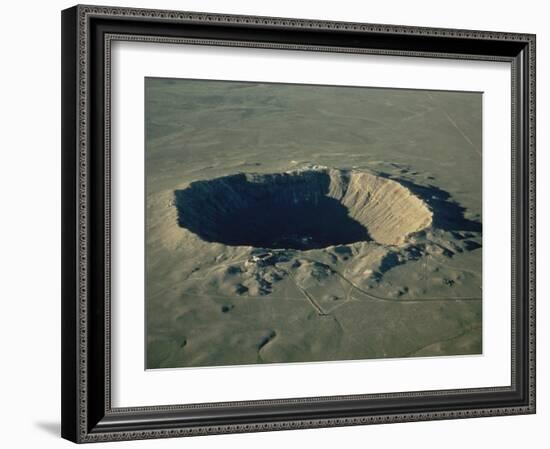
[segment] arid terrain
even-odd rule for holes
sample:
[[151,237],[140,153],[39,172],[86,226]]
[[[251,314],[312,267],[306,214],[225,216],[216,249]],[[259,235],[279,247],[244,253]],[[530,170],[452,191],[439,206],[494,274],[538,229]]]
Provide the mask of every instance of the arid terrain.
[[395,357],[479,354],[482,350],[482,226],[481,93],[475,93],[146,78],[146,294],[147,368],[158,368],[324,361]]

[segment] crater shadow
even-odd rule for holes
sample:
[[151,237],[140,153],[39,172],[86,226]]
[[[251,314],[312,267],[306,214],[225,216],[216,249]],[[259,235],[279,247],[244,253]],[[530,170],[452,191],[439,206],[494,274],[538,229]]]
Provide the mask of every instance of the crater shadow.
[[305,172],[258,175],[237,174],[209,180],[193,182],[185,189],[175,191],[175,201],[178,213],[178,224],[208,242],[217,242],[232,246],[249,246],[273,249],[288,249],[307,250],[371,240],[366,227],[351,217],[347,208],[337,200],[328,196],[331,178],[323,171],[306,171]]
[[[428,204],[433,213],[433,227],[446,231],[453,231],[482,232],[482,224],[478,221],[466,219],[464,215],[466,209],[452,199],[449,193],[431,184],[427,186],[419,185],[405,179],[398,179],[398,182],[408,189],[414,194]],[[384,173],[379,175],[390,179],[396,179]]]

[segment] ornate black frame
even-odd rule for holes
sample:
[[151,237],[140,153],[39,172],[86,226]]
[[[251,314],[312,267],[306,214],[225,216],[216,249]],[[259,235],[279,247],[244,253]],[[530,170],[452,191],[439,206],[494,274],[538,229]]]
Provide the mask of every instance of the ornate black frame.
[[[87,442],[257,431],[535,413],[535,35],[525,34],[243,16],[78,5],[62,13],[62,436],[75,442]],[[432,391],[224,403],[124,408],[111,408],[110,397],[110,45],[113,40],[130,40],[321,51],[507,61],[512,65],[512,218],[512,386],[462,390]]]

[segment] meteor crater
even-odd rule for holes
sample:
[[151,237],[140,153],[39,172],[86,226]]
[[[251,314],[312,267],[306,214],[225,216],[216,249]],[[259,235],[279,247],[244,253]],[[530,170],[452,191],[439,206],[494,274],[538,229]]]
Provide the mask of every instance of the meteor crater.
[[275,249],[290,249],[307,250],[362,241],[374,241],[381,244],[401,246],[409,235],[429,227],[432,221],[432,213],[425,203],[399,182],[379,176],[367,171],[315,168],[269,174],[236,174],[213,179],[193,182],[187,188],[175,191],[175,200],[178,213],[178,223],[204,240],[234,246],[248,246]]

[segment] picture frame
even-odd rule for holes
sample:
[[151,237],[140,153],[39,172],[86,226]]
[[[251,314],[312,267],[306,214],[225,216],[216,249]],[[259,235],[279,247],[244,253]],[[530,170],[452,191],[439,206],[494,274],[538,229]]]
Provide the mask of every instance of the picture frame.
[[[535,414],[535,55],[535,35],[525,34],[280,18],[79,5],[62,11],[62,437],[77,443],[295,429],[523,414]],[[510,385],[488,387],[365,394],[360,391],[352,395],[295,397],[275,399],[121,407],[112,407],[111,338],[112,334],[111,269],[111,181],[111,44],[116,41],[137,41],[159,45],[185,43],[195,45],[287,50],[426,58],[466,61],[474,60],[507,62],[511,68],[511,183],[512,249]]]

